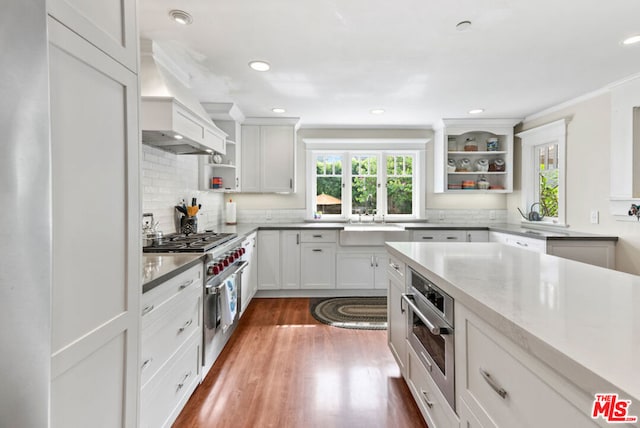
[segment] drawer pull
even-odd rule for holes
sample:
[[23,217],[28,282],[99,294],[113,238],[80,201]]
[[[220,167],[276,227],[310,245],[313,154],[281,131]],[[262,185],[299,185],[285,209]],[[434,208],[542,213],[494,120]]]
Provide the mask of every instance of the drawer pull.
[[421,393],[423,398],[423,400],[425,403],[429,408],[433,408],[433,402],[429,400],[429,398],[426,390],[421,389]]
[[516,244],[523,247],[528,247],[528,244],[527,243],[519,242],[521,241],[516,241]]
[[404,276],[400,269],[400,266],[392,262],[388,264],[390,265],[389,266],[395,270],[399,274],[402,276]]
[[315,234],[311,236],[314,238],[321,238],[324,236],[321,234]]
[[500,397],[504,399],[507,395],[507,391],[499,386],[495,381],[490,375],[490,374],[481,368],[479,368],[479,370],[481,374],[484,379],[489,385]]
[[449,240],[456,240],[459,238],[455,236],[447,236],[446,239]]
[[150,364],[153,360],[153,358],[150,358],[146,360],[142,363],[141,370],[143,370],[150,365]]
[[178,391],[183,388],[185,384],[187,379],[191,376],[191,372],[190,372],[186,374],[185,374],[182,380],[177,386],[177,391]]
[[147,314],[153,310],[154,309],[154,305],[153,304],[151,305],[146,307],[142,310],[142,314],[143,316]]
[[178,286],[178,290],[181,291],[188,287],[190,285],[194,282],[194,279],[193,279],[186,281]]
[[312,249],[313,252],[321,252],[324,250],[320,249]]
[[422,239],[425,240],[432,240],[435,238],[432,236],[422,236]]
[[190,320],[186,322],[183,326],[178,329],[178,334],[182,333],[185,329],[191,325],[193,320],[191,318]]

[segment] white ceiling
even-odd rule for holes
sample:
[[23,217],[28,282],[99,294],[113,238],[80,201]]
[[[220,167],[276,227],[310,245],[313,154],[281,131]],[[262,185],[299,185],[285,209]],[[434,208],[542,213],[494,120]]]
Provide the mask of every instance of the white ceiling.
[[[471,117],[467,112],[474,108],[484,108],[485,112],[474,117],[522,117],[597,89],[640,71],[640,44],[622,46],[620,40],[640,32],[640,0],[341,0],[139,0],[141,36],[155,40],[191,75],[191,84],[202,102],[234,102],[246,116],[281,117],[270,110],[274,107],[286,108],[285,116],[300,116],[302,126],[387,126],[430,126],[442,118]],[[182,26],[170,20],[167,13],[172,9],[181,9],[193,14],[193,24]],[[246,65],[253,59],[267,60],[272,67],[270,72],[255,72]],[[456,31],[455,25],[462,20],[473,21],[469,31]],[[386,109],[385,115],[371,115],[369,111],[378,108]]]

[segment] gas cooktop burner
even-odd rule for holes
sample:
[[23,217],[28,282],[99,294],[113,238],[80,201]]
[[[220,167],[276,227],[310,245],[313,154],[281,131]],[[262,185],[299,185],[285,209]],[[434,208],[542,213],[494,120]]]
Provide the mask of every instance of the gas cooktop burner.
[[164,237],[163,243],[143,248],[143,252],[148,253],[183,252],[206,252],[238,236],[234,233],[218,233],[211,231],[205,231],[205,232],[186,235],[178,233],[168,235]]

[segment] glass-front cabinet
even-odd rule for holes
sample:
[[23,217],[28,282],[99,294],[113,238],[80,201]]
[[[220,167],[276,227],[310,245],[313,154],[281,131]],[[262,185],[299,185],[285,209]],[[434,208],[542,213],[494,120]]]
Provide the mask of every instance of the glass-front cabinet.
[[443,119],[441,126],[435,129],[434,144],[434,192],[439,193],[510,193],[513,189],[513,127],[521,121],[517,119]]

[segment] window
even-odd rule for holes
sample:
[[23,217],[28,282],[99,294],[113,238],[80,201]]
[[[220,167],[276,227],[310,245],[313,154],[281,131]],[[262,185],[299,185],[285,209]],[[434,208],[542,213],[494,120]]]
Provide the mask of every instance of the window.
[[371,221],[374,217],[379,221],[384,214],[386,219],[401,218],[419,218],[424,206],[424,198],[419,197],[421,187],[417,179],[419,159],[423,159],[421,152],[404,150],[392,151],[375,150],[365,151],[325,151],[315,150],[310,152],[311,185],[309,190],[311,211],[309,217],[344,219],[350,218]]
[[564,119],[516,134],[522,141],[522,209],[525,213],[531,211],[539,211],[544,216],[540,222],[550,224],[565,225],[565,178],[564,163],[566,148],[566,121]]

